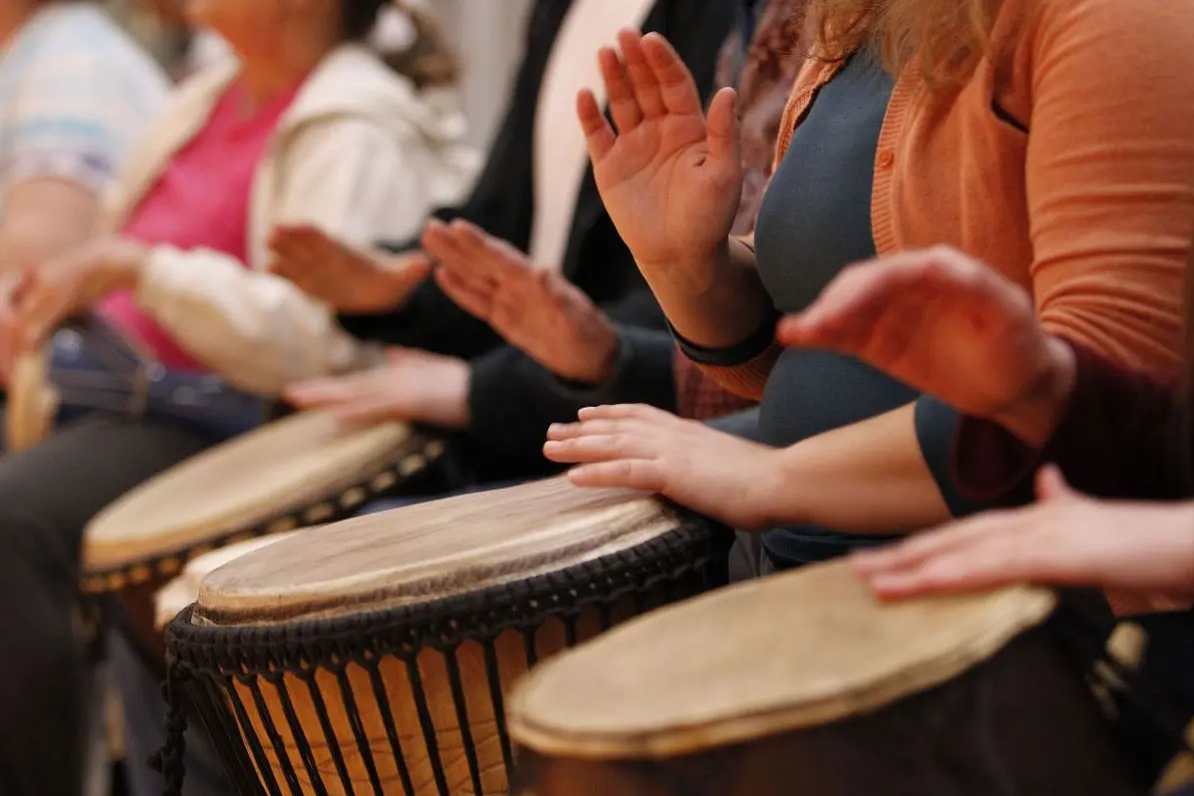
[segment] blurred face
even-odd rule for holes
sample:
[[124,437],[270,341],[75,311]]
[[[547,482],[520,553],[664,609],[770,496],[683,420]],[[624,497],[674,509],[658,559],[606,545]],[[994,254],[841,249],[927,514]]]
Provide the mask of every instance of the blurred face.
[[242,56],[268,50],[286,33],[291,19],[303,7],[309,4],[309,0],[179,0],[185,3],[187,18],[192,26],[210,28],[220,35]]

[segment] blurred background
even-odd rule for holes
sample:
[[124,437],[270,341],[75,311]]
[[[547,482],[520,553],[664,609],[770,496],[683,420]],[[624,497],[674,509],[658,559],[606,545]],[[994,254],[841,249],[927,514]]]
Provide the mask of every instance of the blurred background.
[[[517,64],[525,21],[532,0],[423,0],[419,4],[432,12],[441,23],[463,65],[461,90],[465,112],[468,117],[470,142],[482,148],[487,144],[498,121],[507,85]],[[177,18],[171,7],[178,7],[183,0],[110,0],[111,9],[137,37],[172,72],[177,70],[186,46],[181,26],[170,30],[160,22],[164,19]]]

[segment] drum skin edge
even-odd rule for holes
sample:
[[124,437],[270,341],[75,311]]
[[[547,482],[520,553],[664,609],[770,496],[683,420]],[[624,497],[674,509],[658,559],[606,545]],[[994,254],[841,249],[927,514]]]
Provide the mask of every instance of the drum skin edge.
[[[413,434],[398,450],[390,453],[384,460],[380,469],[372,468],[369,476],[352,475],[332,485],[295,497],[288,508],[282,510],[270,509],[268,518],[228,532],[217,534],[201,545],[179,548],[157,555],[134,564],[99,569],[84,573],[81,579],[81,589],[88,594],[118,593],[128,587],[148,582],[155,577],[174,577],[189,560],[212,550],[250,539],[289,531],[342,519],[372,499],[385,493],[402,479],[415,477],[444,455],[446,445],[440,440],[427,441]],[[334,492],[333,498],[322,496]]]
[[[669,728],[666,738],[657,738],[649,734],[626,738],[610,739],[591,734],[566,734],[557,729],[542,728],[521,715],[518,706],[522,693],[533,686],[537,674],[533,672],[516,686],[509,699],[508,720],[512,732],[529,748],[540,754],[599,759],[614,757],[647,758],[679,756],[707,746],[727,746],[751,741],[763,736],[826,724],[851,716],[876,710],[903,698],[944,684],[989,658],[1020,634],[1044,622],[1054,610],[1057,601],[1050,592],[1040,592],[1038,601],[1013,624],[991,630],[971,642],[971,647],[948,659],[905,669],[895,677],[854,693],[847,700],[837,693],[795,709],[785,708],[727,719],[716,726]],[[642,621],[658,620],[657,612],[628,621],[617,630],[622,630]],[[718,596],[715,592],[700,599]]]

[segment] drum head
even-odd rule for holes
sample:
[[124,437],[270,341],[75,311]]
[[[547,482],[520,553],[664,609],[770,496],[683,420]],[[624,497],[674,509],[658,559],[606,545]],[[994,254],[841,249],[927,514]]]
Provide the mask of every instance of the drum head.
[[254,538],[214,550],[189,561],[180,574],[155,594],[155,628],[160,630],[179,613],[197,599],[202,580],[209,574],[220,567],[242,556],[269,546],[297,533],[305,533],[316,529],[312,527],[299,531]]
[[290,510],[326,500],[385,466],[411,437],[410,427],[397,422],[364,428],[346,428],[329,413],[316,411],[296,414],[270,424],[203,453],[143,484],[99,513],[85,531],[83,559],[86,574],[111,570],[161,555],[195,548],[223,535],[266,523]]
[[429,602],[559,570],[636,547],[676,529],[682,524],[676,512],[656,499],[628,491],[579,489],[561,477],[505,489],[456,497],[347,520],[284,541],[238,559],[212,573],[203,582],[192,621],[202,624],[274,624],[290,620],[324,618]]
[[1048,617],[1056,602],[1050,591],[1018,587],[986,594],[879,604],[846,562],[833,562],[719,591],[639,618],[569,653],[540,665],[517,688],[507,704],[511,737],[537,753],[575,758],[640,759],[687,754],[822,724],[865,713],[946,682],[998,652],[1007,642]]

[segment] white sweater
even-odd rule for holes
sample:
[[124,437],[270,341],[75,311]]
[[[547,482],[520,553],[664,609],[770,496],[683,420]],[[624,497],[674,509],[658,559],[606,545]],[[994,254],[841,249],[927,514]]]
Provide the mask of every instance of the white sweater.
[[[379,239],[400,239],[416,234],[430,210],[456,201],[469,189],[479,161],[463,143],[465,124],[451,96],[420,93],[361,46],[345,45],[329,55],[306,82],[279,123],[252,182],[247,229],[248,264],[207,249],[179,250],[165,245],[153,248],[138,295],[139,302],[181,345],[233,385],[258,395],[275,396],[295,380],[355,370],[377,362],[378,350],[353,339],[337,325],[333,310],[269,271],[268,235],[276,224],[311,223],[353,245],[366,246]],[[174,154],[202,128],[213,106],[241,68],[232,61],[212,66],[182,85],[132,157],[108,201],[102,222],[104,231],[118,232]]]

